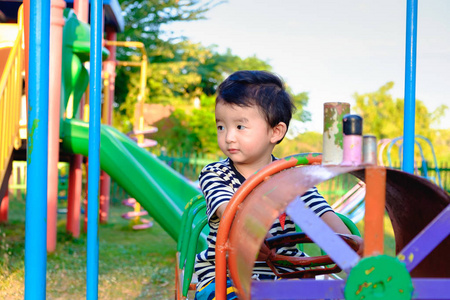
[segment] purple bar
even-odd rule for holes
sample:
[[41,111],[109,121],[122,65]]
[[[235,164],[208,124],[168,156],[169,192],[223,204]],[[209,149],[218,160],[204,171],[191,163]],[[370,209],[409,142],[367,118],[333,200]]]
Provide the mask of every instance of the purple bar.
[[412,299],[450,299],[450,279],[438,278],[412,278],[414,290]]
[[251,300],[260,299],[325,299],[344,299],[344,294],[345,280],[325,280],[303,279],[301,280],[288,280],[266,281],[253,281],[251,287]]
[[[251,299],[324,299],[344,299],[344,291],[346,282],[342,280],[326,280],[302,279],[300,280],[257,281],[253,281],[251,288]],[[414,289],[412,299],[450,299],[450,279],[434,278],[412,278]]]
[[294,201],[290,203],[286,210],[287,213],[294,221],[316,244],[322,248],[341,269],[348,273],[352,267],[356,265],[360,259],[360,256],[354,251],[339,237],[335,233],[331,228],[316,215],[313,211],[306,207],[304,202],[298,196]]
[[412,270],[437,246],[450,234],[450,204],[431,222],[396,256],[400,261],[404,262],[408,271]]

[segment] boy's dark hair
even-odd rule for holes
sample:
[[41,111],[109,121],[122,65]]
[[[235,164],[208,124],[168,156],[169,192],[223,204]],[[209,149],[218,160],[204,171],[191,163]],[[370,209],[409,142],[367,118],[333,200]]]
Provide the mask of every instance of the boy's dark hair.
[[[269,125],[273,128],[280,122],[284,122],[288,128],[295,106],[292,101],[291,97],[286,91],[282,80],[277,76],[271,73],[264,71],[237,71],[231,75],[219,85],[217,92],[216,104],[221,101],[227,104],[234,104],[243,107],[247,107],[255,105],[260,109]],[[282,139],[278,143],[280,143]]]

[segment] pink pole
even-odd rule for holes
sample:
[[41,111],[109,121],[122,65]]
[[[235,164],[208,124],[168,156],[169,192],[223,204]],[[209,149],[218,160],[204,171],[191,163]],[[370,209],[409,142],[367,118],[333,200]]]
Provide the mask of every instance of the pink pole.
[[8,215],[9,199],[8,182],[6,185],[6,189],[5,194],[2,199],[0,207],[0,222],[2,223],[6,223],[8,220]]
[[102,171],[101,171],[100,182],[100,196],[99,198],[100,202],[99,219],[100,223],[107,223],[108,219],[109,210],[110,194],[110,189],[111,181],[110,177],[106,172]]
[[79,20],[83,22],[88,23],[89,13],[89,0],[74,0],[74,5],[73,3],[74,10]]
[[[112,125],[112,115],[115,83],[115,70],[116,50],[116,46],[105,46],[110,52],[110,56],[106,60],[104,64],[104,71],[109,74],[108,81],[108,86],[104,93],[109,93],[107,104],[108,105],[103,107],[104,123],[108,125]],[[101,191],[100,198],[100,214],[99,219],[101,223],[105,223],[108,221],[110,198],[111,177],[105,172],[103,170],[101,173],[100,190]],[[118,35],[110,27],[106,27],[106,39],[109,40],[116,41]]]
[[84,212],[83,228],[83,232],[86,233],[87,233],[87,227],[88,213],[87,204],[88,184],[88,172],[87,172],[89,165],[89,160],[88,157],[85,164],[86,168],[86,179],[85,190],[85,194],[83,194],[83,202],[84,208],[85,214]]
[[50,62],[49,105],[48,162],[48,190],[47,231],[47,252],[53,252],[56,247],[57,211],[58,189],[58,176],[59,144],[60,114],[61,90],[61,73],[62,51],[62,32],[64,24],[63,11],[66,6],[65,1],[59,0],[52,0],[51,5],[50,48]]
[[[116,46],[106,46],[110,54],[103,65],[103,70],[109,74],[108,81],[108,85],[106,89],[105,88],[105,93],[109,93],[107,104],[108,105],[103,107],[103,111],[104,117],[103,119],[105,124],[110,125],[112,124],[112,117],[114,94],[114,90],[116,74]],[[100,222],[103,223],[109,222],[108,221],[111,184],[111,177],[103,171],[102,171],[101,175],[100,188],[101,193],[100,198]],[[111,27],[106,27],[106,39],[109,41],[117,41],[117,33],[113,31]]]
[[[70,165],[69,180],[68,203],[68,210],[66,228],[67,232],[69,232],[75,237],[79,237],[80,233],[80,215],[81,207],[82,185],[82,171],[81,169],[83,157],[82,155],[75,155],[71,158]],[[89,7],[88,0],[74,0],[74,10],[79,20],[88,23]],[[80,110],[79,115],[80,119],[83,119],[84,107],[84,96],[80,103]]]
[[70,164],[68,196],[68,207],[66,228],[67,232],[69,232],[75,237],[79,237],[80,233],[80,212],[81,208],[82,180],[82,172],[81,168],[82,162],[82,155],[74,155],[71,159]]
[[[116,46],[108,45],[106,47],[110,53],[109,57],[105,60],[104,68],[109,74],[109,98],[107,112],[108,110],[108,120],[107,124],[110,125],[112,124],[112,120],[113,104],[115,88],[115,82],[116,72],[115,74],[116,66]],[[117,33],[110,27],[106,27],[106,39],[109,41],[117,41]]]

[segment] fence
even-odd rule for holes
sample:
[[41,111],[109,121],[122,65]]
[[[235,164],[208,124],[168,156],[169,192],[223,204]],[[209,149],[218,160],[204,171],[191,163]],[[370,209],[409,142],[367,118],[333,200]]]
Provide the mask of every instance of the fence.
[[199,174],[203,167],[212,162],[217,161],[224,158],[207,156],[202,154],[192,154],[181,152],[175,152],[168,154],[164,151],[158,152],[160,153],[155,153],[158,157],[161,160],[178,172],[187,178],[192,181],[197,181]]
[[[441,187],[449,193],[450,193],[450,166],[449,162],[438,162],[437,167],[433,165],[427,161],[422,161],[420,166],[416,161],[415,166],[415,174],[425,178],[431,181],[437,185]],[[392,167],[396,169],[401,169],[400,162],[394,162]]]
[[[194,181],[197,180],[199,173],[204,166],[209,163],[221,159],[213,159],[203,156],[190,156],[187,154],[183,154],[179,156],[171,154],[161,153],[157,156],[174,169],[189,179]],[[359,180],[351,174],[342,174],[332,179],[322,183],[317,186],[321,194],[331,203],[333,203],[341,197],[355,185]],[[439,176],[443,188],[450,194],[450,167],[448,162],[439,162],[437,168],[430,163],[426,162],[416,168],[416,173],[420,176],[424,177],[439,185],[438,180]],[[401,169],[398,165],[392,168]]]
[[[207,163],[219,160],[222,158],[213,159],[203,156],[192,156],[190,157],[186,154],[179,157],[160,153],[158,157],[174,169],[190,180],[196,181],[201,170]],[[341,197],[355,185],[359,181],[352,174],[342,174],[317,186],[322,195],[332,204]],[[439,177],[443,187],[450,195],[450,169],[449,162],[440,162],[437,169],[429,163],[422,164],[416,168],[418,174],[436,183]],[[13,196],[24,197],[26,186],[26,162],[14,162],[10,182],[9,189],[13,192]],[[67,193],[67,172],[68,166],[64,163],[60,163],[59,167],[60,171],[59,199],[64,200]],[[113,181],[111,187],[111,200],[113,205],[118,204],[129,196],[117,183]],[[394,168],[399,169],[399,166],[394,164]]]

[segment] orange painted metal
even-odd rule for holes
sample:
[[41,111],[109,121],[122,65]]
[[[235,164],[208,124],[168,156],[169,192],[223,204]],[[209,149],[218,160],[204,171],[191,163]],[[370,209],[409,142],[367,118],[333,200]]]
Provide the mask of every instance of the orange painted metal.
[[384,250],[384,219],[385,207],[386,185],[386,169],[383,167],[367,167],[365,170],[366,192],[365,201],[365,216],[364,220],[365,224],[364,231],[365,242],[364,253],[364,257],[369,256],[373,256],[383,254]]
[[[250,295],[252,268],[260,245],[263,241],[266,233],[277,216],[283,211],[294,193],[302,194],[302,189],[342,173],[349,172],[364,181],[369,188],[377,191],[374,196],[377,212],[373,214],[376,224],[382,224],[384,217],[384,203],[379,201],[385,191],[386,208],[392,223],[395,235],[396,253],[400,251],[428,225],[438,214],[450,204],[450,197],[445,191],[426,179],[401,171],[379,167],[366,167],[371,169],[366,172],[363,166],[345,168],[341,166],[308,166],[284,171],[257,185],[252,192],[245,195],[245,201],[239,208],[228,232],[230,236],[227,245],[229,270],[234,284],[238,290],[240,299],[248,299]],[[412,277],[439,277],[446,278],[450,276],[450,260],[446,259],[450,246],[450,235],[438,246],[416,267],[411,272]],[[378,248],[367,253],[380,252],[384,251],[379,246],[380,238],[375,244]],[[366,239],[374,239],[369,235],[376,235],[371,232],[365,232]],[[373,215],[369,211],[374,209],[369,205],[367,213]],[[217,273],[216,277],[224,275]],[[368,245],[370,251],[372,246]]]
[[[444,190],[432,182],[424,178],[409,173],[387,168],[386,169],[386,208],[394,231],[396,252],[397,254],[406,246],[440,213],[450,204],[450,195]],[[443,278],[450,277],[450,259],[442,259],[448,257],[450,246],[450,235],[444,240],[434,250],[411,271],[411,277],[424,277]],[[352,174],[365,181],[365,172],[361,171],[357,171]]]
[[269,179],[261,183],[246,197],[245,202],[236,214],[236,216],[230,230],[229,237],[230,248],[229,252],[228,263],[231,277],[241,299],[249,299],[250,295],[251,281],[253,266],[258,252],[267,232],[270,228],[275,220],[298,195],[302,195],[310,188],[337,175],[358,169],[358,167],[324,166],[305,166],[298,168],[293,168],[279,172]]
[[[216,240],[216,300],[226,300],[226,285],[227,269],[226,256],[228,249],[228,238],[231,225],[239,206],[242,202],[253,189],[267,178],[285,169],[297,166],[299,164],[297,158],[285,158],[274,162],[263,168],[246,180],[234,195],[228,204],[219,227]],[[307,158],[310,164],[316,163],[317,164],[321,163],[322,156],[309,155]]]

